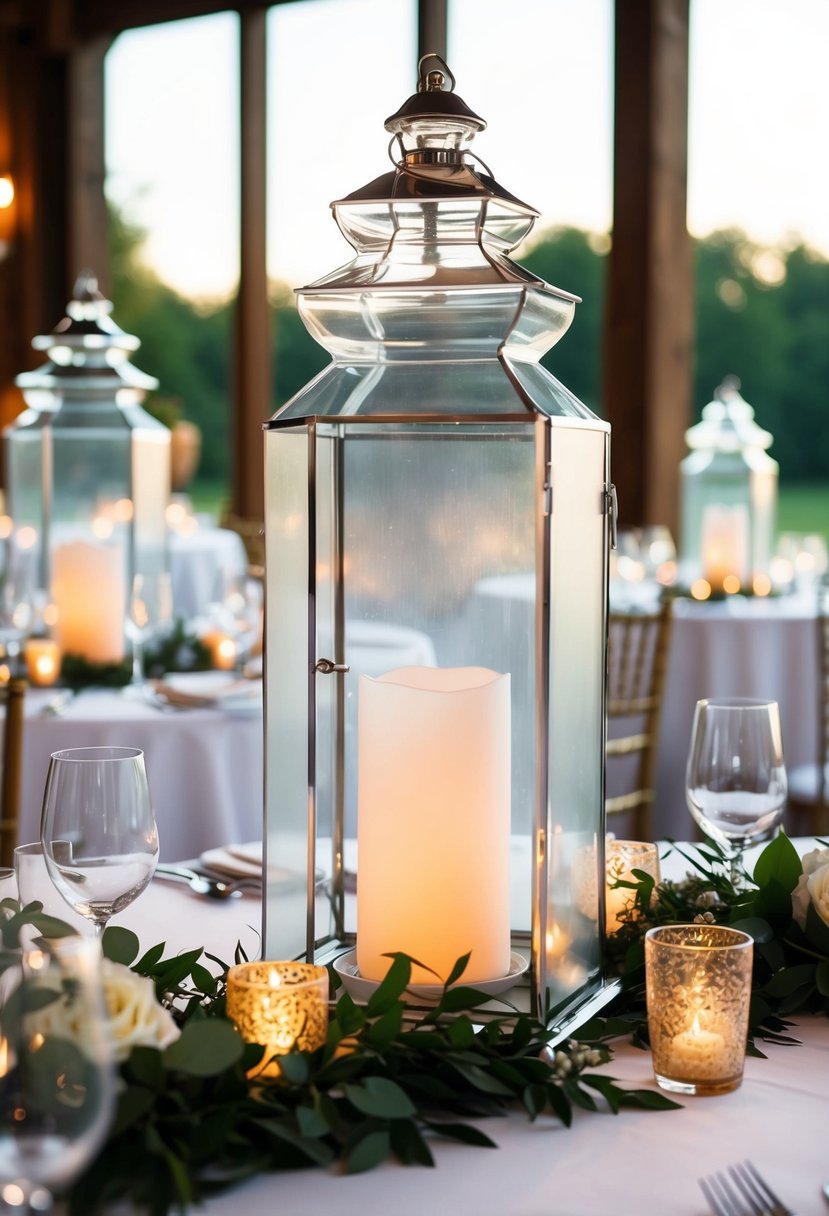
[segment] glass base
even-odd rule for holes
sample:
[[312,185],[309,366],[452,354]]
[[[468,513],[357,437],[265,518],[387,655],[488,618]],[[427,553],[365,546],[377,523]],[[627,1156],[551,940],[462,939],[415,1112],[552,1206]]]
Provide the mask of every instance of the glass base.
[[700,1080],[678,1079],[655,1073],[656,1082],[661,1089],[674,1093],[695,1096],[711,1096],[731,1092],[740,1086],[742,1082],[742,1073],[736,1076],[716,1080],[710,1079]]

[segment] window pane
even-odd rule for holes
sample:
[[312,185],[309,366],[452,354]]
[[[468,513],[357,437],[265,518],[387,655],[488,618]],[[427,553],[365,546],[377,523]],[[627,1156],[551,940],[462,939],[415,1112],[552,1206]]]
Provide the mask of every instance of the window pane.
[[[726,374],[737,374],[759,424],[775,437],[770,454],[779,461],[783,489],[793,482],[822,483],[821,495],[813,499],[813,512],[794,525],[811,532],[825,529],[829,434],[825,425],[826,384],[829,380],[829,347],[825,340],[826,303],[829,298],[829,162],[825,153],[829,128],[829,92],[826,87],[826,49],[829,44],[829,6],[822,0],[728,0],[694,0],[691,6],[688,209],[689,228],[696,239],[696,373],[693,404],[697,415]],[[784,493],[780,513],[782,528],[787,517]]]
[[176,409],[202,429],[202,449],[199,480],[208,484],[208,503],[215,506],[225,494],[228,477],[230,306],[239,275],[239,195],[238,16],[225,13],[126,32],[117,38],[106,58],[106,194],[112,210],[113,298],[115,321],[142,340],[135,364],[160,379],[159,391],[148,404],[169,421]]
[[555,285],[583,297],[571,329],[542,362],[595,412],[599,412],[601,329],[604,266],[612,217],[613,75],[613,0],[512,0],[506,29],[503,0],[449,0],[449,65],[457,80],[457,92],[489,125],[472,144],[500,184],[541,213],[531,239],[515,251],[514,258]]
[[295,286],[306,284],[350,260],[354,254],[334,222],[328,205],[390,169],[386,151],[389,138],[382,125],[416,87],[416,0],[301,0],[270,9],[268,29],[268,208],[268,265],[271,278]]

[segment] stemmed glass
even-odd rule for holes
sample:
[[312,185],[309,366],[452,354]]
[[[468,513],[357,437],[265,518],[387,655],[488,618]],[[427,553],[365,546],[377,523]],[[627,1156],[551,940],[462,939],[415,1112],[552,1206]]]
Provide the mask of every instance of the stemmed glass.
[[228,634],[235,641],[237,657],[236,665],[238,670],[242,671],[262,628],[263,596],[261,584],[256,580],[246,575],[229,575],[224,571],[219,571],[214,590],[214,598],[208,610],[208,616],[217,628]]
[[783,757],[779,710],[776,701],[745,698],[703,699],[697,702],[686,774],[686,796],[691,815],[704,832],[723,847],[729,855],[729,879],[735,887],[740,877],[742,854],[748,845],[770,839],[783,815],[787,793],[787,780]]
[[69,749],[53,753],[49,765],[42,809],[41,838],[48,873],[61,895],[77,912],[92,921],[100,937],[109,919],[130,904],[150,882],[158,860],[158,836],[142,750],[112,746]]
[[49,950],[24,950],[3,975],[0,990],[0,1193],[9,1210],[46,1212],[52,1207],[51,1190],[68,1186],[89,1162],[105,1139],[114,1108],[115,1077],[100,970],[100,945],[94,938],[68,937],[50,944]]
[[144,656],[146,644],[150,641],[165,627],[172,623],[173,613],[171,578],[168,572],[136,574],[133,579],[126,623],[126,632],[133,645],[133,666],[132,685],[138,695],[145,695],[147,687]]

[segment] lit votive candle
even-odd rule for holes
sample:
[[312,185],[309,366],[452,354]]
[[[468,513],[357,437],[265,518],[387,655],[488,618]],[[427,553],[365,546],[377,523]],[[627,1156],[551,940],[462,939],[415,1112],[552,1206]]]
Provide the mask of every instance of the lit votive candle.
[[605,920],[607,934],[615,932],[620,928],[620,916],[634,905],[636,892],[628,887],[615,886],[619,882],[638,882],[633,870],[642,871],[652,876],[657,884],[660,877],[658,848],[654,843],[623,840],[607,839],[605,861],[606,865]]
[[220,670],[233,670],[236,664],[238,653],[236,643],[230,635],[218,630],[214,630],[203,634],[201,640],[208,650],[211,656],[211,660],[214,668]]
[[247,1074],[252,1077],[279,1077],[281,1070],[278,1058],[297,1050],[313,1051],[325,1044],[328,1028],[329,977],[325,968],[308,963],[262,961],[241,964],[231,968],[227,977],[227,1013],[246,1042],[263,1046],[264,1052],[261,1061]]
[[60,673],[61,659],[61,652],[57,643],[49,639],[35,638],[29,640],[25,643],[23,652],[29,680],[32,685],[39,686],[50,686],[54,684]]
[[664,1089],[690,1094],[718,1094],[737,1088],[742,1080],[747,1036],[753,954],[753,941],[748,934],[724,926],[704,924],[662,926],[649,930],[645,939],[646,983],[649,1033],[656,1081]]

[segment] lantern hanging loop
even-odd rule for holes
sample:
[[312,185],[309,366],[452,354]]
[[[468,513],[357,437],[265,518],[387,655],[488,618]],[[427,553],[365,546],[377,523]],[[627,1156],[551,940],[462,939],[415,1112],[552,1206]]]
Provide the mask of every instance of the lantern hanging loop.
[[[450,81],[448,92],[454,92],[456,80],[447,63],[440,55],[434,52],[423,54],[418,63],[418,83],[417,88],[418,92],[442,90],[448,76]],[[440,66],[439,70],[425,71],[424,64],[434,59]]]

